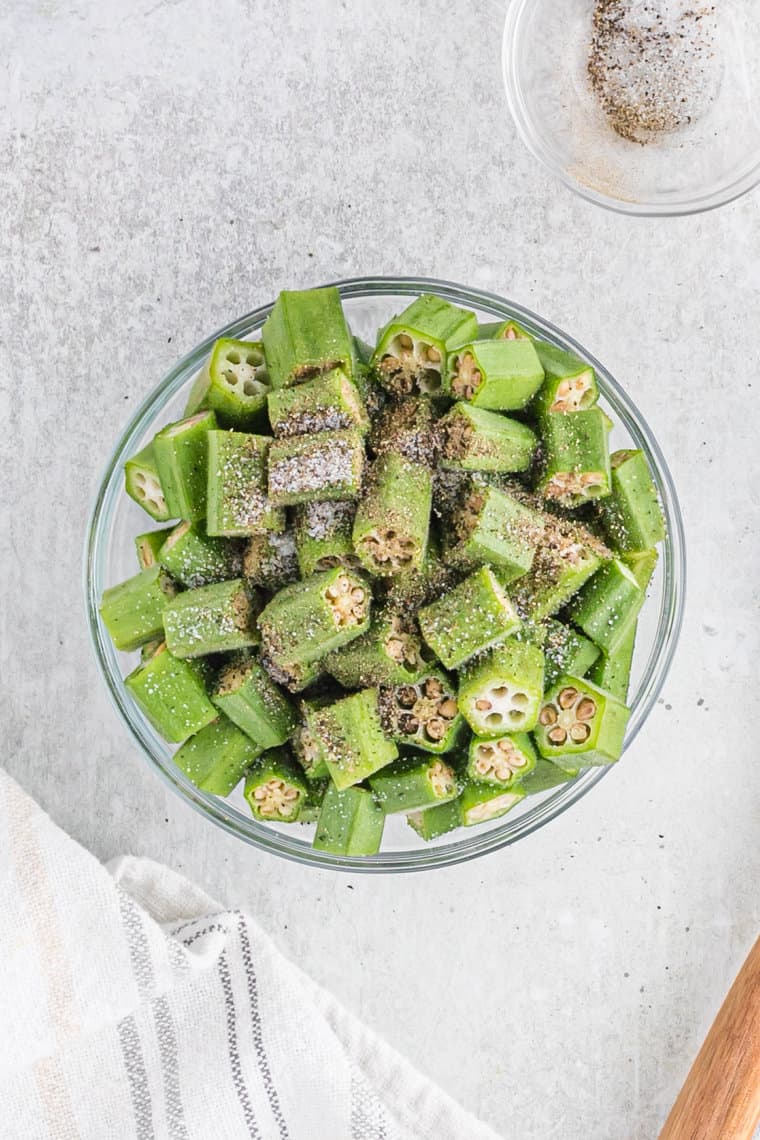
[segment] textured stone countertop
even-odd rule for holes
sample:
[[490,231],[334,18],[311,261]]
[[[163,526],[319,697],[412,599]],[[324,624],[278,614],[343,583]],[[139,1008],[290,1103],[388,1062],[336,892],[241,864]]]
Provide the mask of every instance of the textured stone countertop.
[[[65,828],[104,859],[126,850],[170,862],[219,897],[253,912],[282,949],[508,1140],[652,1140],[727,987],[757,934],[760,812],[758,679],[760,560],[758,309],[760,298],[760,195],[700,218],[665,221],[625,219],[584,204],[544,174],[519,142],[508,118],[500,78],[501,5],[460,0],[275,0],[20,0],[0,6],[2,118],[0,122],[0,388],[5,435],[2,453],[4,582],[0,701],[4,764]],[[617,771],[564,817],[516,847],[452,870],[395,878],[313,872],[248,849],[203,821],[152,775],[109,704],[88,644],[80,585],[83,530],[98,475],[122,424],[168,367],[204,335],[285,287],[302,287],[343,276],[394,273],[438,276],[494,290],[533,308],[586,343],[627,387],[659,438],[679,487],[690,549],[688,605],[679,656],[652,717]]]

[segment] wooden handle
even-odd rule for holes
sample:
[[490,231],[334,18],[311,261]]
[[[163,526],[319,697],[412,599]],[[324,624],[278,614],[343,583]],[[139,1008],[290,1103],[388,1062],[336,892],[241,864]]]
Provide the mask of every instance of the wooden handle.
[[750,954],[735,981],[693,1065],[658,1140],[751,1140],[760,1119],[760,937]]

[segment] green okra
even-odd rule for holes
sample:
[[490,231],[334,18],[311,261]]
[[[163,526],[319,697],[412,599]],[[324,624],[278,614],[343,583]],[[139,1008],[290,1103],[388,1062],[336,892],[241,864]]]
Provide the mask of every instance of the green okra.
[[320,741],[325,762],[332,780],[339,791],[359,783],[396,759],[398,755],[397,745],[385,735],[381,722],[378,690],[371,687],[315,710],[313,718],[314,729]]
[[410,304],[402,313],[395,317],[381,330],[372,363],[381,384],[394,395],[406,396],[415,393],[438,394],[442,387],[442,376],[448,351],[477,336],[477,319],[473,313],[463,310],[440,298],[430,295],[423,295]]
[[218,796],[228,796],[238,784],[251,764],[258,758],[262,751],[251,739],[224,716],[219,716],[184,743],[173,756],[174,762],[197,787]]
[[520,786],[527,796],[539,794],[564,784],[575,778],[578,773],[578,769],[564,769],[540,756],[537,759],[535,768],[520,782]]
[[370,419],[374,419],[380,412],[384,406],[388,395],[375,378],[371,366],[371,361],[374,350],[372,346],[354,336],[353,341],[353,379]]
[[271,387],[276,390],[311,380],[318,375],[339,368],[352,379],[355,347],[346,322],[338,290],[333,287],[301,291],[281,291],[263,328],[262,334]]
[[277,684],[282,686],[292,693],[299,693],[306,689],[318,680],[322,674],[321,662],[317,661],[305,663],[301,662],[293,662],[275,661],[269,658],[265,650],[261,654],[261,661],[262,665]]
[[535,339],[523,326],[512,320],[494,322],[478,323],[477,340],[494,339],[518,340],[523,339],[534,341]]
[[285,668],[294,664],[310,664],[362,634],[369,627],[371,592],[363,577],[339,567],[285,587],[270,600],[259,616],[264,653],[270,661]]
[[150,660],[158,651],[164,643],[162,636],[153,639],[143,644],[140,648],[140,662],[143,664]]
[[617,551],[625,553],[646,551],[654,547],[665,538],[665,523],[656,488],[643,451],[627,449],[615,451],[611,457],[611,493],[600,505],[601,516],[609,544]]
[[619,643],[614,651],[608,654],[601,654],[587,674],[589,680],[625,703],[627,701],[638,622],[634,622],[625,636]]
[[441,435],[441,466],[445,469],[510,473],[526,471],[531,465],[538,441],[534,432],[526,425],[493,411],[489,411],[465,402],[456,403],[438,424]]
[[294,436],[310,435],[318,432],[354,429],[364,432],[369,429],[369,418],[356,386],[341,369],[336,368],[292,388],[280,388],[271,392],[268,399],[268,414],[273,435],[279,438]]
[[520,410],[526,406],[544,383],[544,371],[531,340],[525,338],[476,340],[453,350],[447,357],[445,391],[455,399],[469,402],[473,406],[500,411]]
[[422,634],[427,644],[446,668],[455,670],[475,654],[491,647],[518,630],[521,623],[509,598],[490,567],[483,566],[436,600],[419,611],[418,620]]
[[595,766],[611,764],[618,760],[623,751],[625,731],[631,711],[611,693],[587,680],[564,674],[549,691],[543,700],[534,736],[538,749],[542,756],[560,767],[576,770],[579,766]]
[[531,569],[537,549],[542,540],[546,523],[543,515],[495,487],[473,481],[451,520],[451,537],[453,541],[449,553],[452,561],[463,566],[485,563],[495,568],[502,583],[507,583],[524,575]]
[[262,430],[266,422],[266,407],[269,382],[264,353],[263,343],[223,338],[215,342],[208,360],[193,384],[184,415],[189,416],[203,409],[213,409],[221,426],[242,431]]
[[645,599],[645,593],[640,587],[633,573],[622,561],[615,559],[600,568],[568,605],[567,612],[573,623],[607,654],[613,653],[635,623]]
[[598,387],[594,369],[575,355],[543,341],[534,340],[535,348],[546,377],[535,401],[535,410],[540,413],[573,413],[587,410],[595,404],[598,398]]
[[162,615],[166,606],[176,594],[176,586],[160,565],[154,565],[123,582],[104,591],[99,608],[100,615],[116,648],[123,651],[131,651],[152,640],[163,637]]
[[267,488],[267,458],[271,441],[268,437],[232,431],[208,431],[207,528],[209,536],[246,536],[269,531],[281,532],[285,526],[284,513],[270,499]]
[[208,451],[208,433],[218,427],[214,411],[202,411],[181,421],[168,425],[155,436],[153,443],[154,455],[170,518],[174,517],[190,521],[202,520],[206,514]]
[[285,698],[256,658],[248,654],[243,654],[230,661],[221,669],[211,695],[212,702],[236,725],[264,750],[284,744],[294,733],[297,723],[295,711],[289,701]]
[[299,569],[295,535],[291,530],[287,530],[281,533],[267,532],[252,536],[246,544],[243,559],[243,575],[252,582],[270,591],[277,592],[285,586],[298,581]]
[[258,593],[242,578],[226,581],[193,589],[178,595],[163,611],[163,622],[168,648],[175,657],[188,658],[245,648],[259,644],[260,636],[256,623],[259,601]]
[[152,442],[125,462],[125,492],[156,521],[161,522],[166,521],[172,517],[166,499],[159,474]]
[[302,800],[297,822],[303,824],[314,823],[318,821],[324,799],[330,783],[330,779],[321,779],[308,782],[306,797]]
[[646,592],[650,584],[658,562],[659,557],[657,549],[652,549],[624,554],[621,560],[632,572],[642,590]]
[[360,565],[353,546],[352,531],[357,505],[351,501],[321,501],[305,503],[295,509],[294,531],[299,571],[302,577],[341,566],[352,569],[357,569]]
[[345,689],[364,688],[379,685],[397,685],[417,681],[429,667],[429,656],[425,651],[413,620],[391,607],[386,607],[375,616],[368,631],[350,643],[328,654],[324,660],[324,667]]
[[369,439],[369,448],[377,455],[392,453],[410,461],[434,469],[438,459],[440,435],[433,399],[427,396],[419,396],[389,403],[376,418]]
[[158,562],[157,556],[161,547],[173,528],[169,527],[155,531],[144,533],[135,537],[135,545],[138,564],[141,571],[155,566]]
[[268,470],[268,485],[270,501],[277,506],[287,506],[313,501],[354,499],[360,494],[364,464],[364,444],[362,434],[355,430],[324,431],[311,435],[294,436],[272,441],[269,449]]
[[218,718],[219,714],[207,695],[201,674],[194,662],[180,660],[171,655],[163,641],[158,646],[152,656],[145,660],[126,677],[125,685],[149,721],[166,741],[180,743]]
[[470,780],[490,784],[504,788],[510,788],[521,782],[536,766],[536,752],[528,733],[506,734],[494,739],[473,738],[470,743],[466,771]]
[[600,650],[593,642],[570,627],[556,620],[552,620],[547,623],[546,635],[543,646],[545,657],[545,685],[550,688],[561,674],[570,674],[582,677],[586,675],[600,656]]
[[456,583],[462,575],[461,567],[455,565],[453,560],[443,555],[439,538],[431,525],[428,537],[428,544],[421,567],[402,570],[393,576],[381,579],[378,586],[386,605],[395,610],[408,614],[413,613]]
[[525,792],[518,783],[507,791],[496,785],[466,780],[458,802],[462,826],[468,827],[491,821],[508,813],[525,797]]
[[315,849],[346,856],[369,856],[379,852],[386,817],[369,790],[357,787],[350,787],[340,790],[331,783],[326,791],[317,823],[313,844]]
[[541,469],[536,488],[542,496],[565,507],[571,508],[610,495],[611,481],[608,429],[603,412],[597,407],[571,414],[560,412],[547,413],[541,420]]
[[432,756],[425,757],[411,755],[401,758],[370,777],[368,781],[378,803],[386,815],[426,809],[456,799],[459,793],[459,782],[455,769],[440,758]]
[[460,827],[462,823],[460,805],[458,798],[423,810],[410,813],[407,817],[408,824],[425,842],[429,842]]
[[303,804],[307,799],[310,790],[302,774],[284,747],[264,752],[252,765],[246,777],[244,794],[254,818],[266,822],[295,822],[298,818]]
[[441,672],[429,670],[420,680],[394,686],[381,686],[379,692],[381,722],[387,735],[400,743],[437,754],[449,752],[458,745],[464,729],[464,722],[457,705],[456,689]]
[[432,490],[432,477],[427,467],[390,452],[378,456],[371,469],[366,490],[358,505],[353,528],[354,547],[363,566],[374,576],[386,576],[422,568],[429,536]]
[[158,553],[158,561],[170,575],[184,586],[190,589],[236,577],[240,574],[242,563],[240,551],[236,545],[219,538],[209,537],[202,523],[182,522],[168,533]]
[[545,529],[537,548],[531,570],[510,588],[510,596],[523,621],[539,622],[562,608],[606,560],[611,559],[611,553],[592,533],[582,526],[547,515],[544,519]]
[[509,732],[526,732],[532,730],[536,724],[544,688],[544,655],[538,647],[512,638],[475,661],[465,666],[460,675],[458,702],[460,710],[476,735],[485,738],[497,738]]
[[333,702],[335,698],[317,698],[312,700],[302,700],[299,707],[300,719],[293,736],[291,744],[293,751],[309,781],[318,780],[329,776],[323,744],[314,718],[320,709]]

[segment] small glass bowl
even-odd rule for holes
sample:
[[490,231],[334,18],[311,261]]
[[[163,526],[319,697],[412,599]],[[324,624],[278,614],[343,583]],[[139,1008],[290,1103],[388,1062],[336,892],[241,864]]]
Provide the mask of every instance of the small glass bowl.
[[[400,817],[388,817],[382,852],[367,858],[337,856],[311,848],[312,826],[263,825],[251,817],[240,788],[227,800],[199,791],[173,764],[171,747],[159,737],[133,701],[122,680],[137,657],[117,653],[99,616],[98,603],[104,589],[136,572],[134,536],[151,526],[146,514],[123,492],[123,464],[165,424],[181,417],[192,380],[202,366],[217,336],[255,339],[272,306],[267,304],[212,335],[178,363],[149,395],[123,432],[108,462],[95,499],[86,542],[84,572],[87,615],[96,656],[112,700],[151,766],[192,806],[220,827],[257,847],[308,864],[362,872],[411,871],[457,863],[516,842],[558,816],[606,776],[608,769],[590,770],[555,792],[524,800],[509,815],[481,827],[459,831],[426,845]],[[657,699],[675,650],[681,624],[685,585],[684,533],[676,493],[665,460],[653,436],[628,396],[603,366],[571,338],[527,310],[491,294],[442,281],[406,278],[338,281],[347,317],[354,333],[373,342],[378,328],[418,294],[429,291],[476,312],[480,320],[515,319],[537,336],[580,355],[597,370],[602,404],[614,419],[613,447],[635,446],[646,453],[666,515],[668,532],[651,590],[641,616],[631,688],[632,712],[625,743],[632,743]]]
[[654,216],[686,215],[719,207],[750,191],[760,180],[760,117],[756,104],[760,90],[760,25],[753,0],[722,0],[716,7],[715,76],[716,94],[707,108],[688,127],[664,135],[646,145],[625,140],[614,131],[591,90],[586,71],[595,0],[511,0],[504,30],[502,64],[508,104],[521,137],[536,158],[579,195],[595,203],[623,213]]

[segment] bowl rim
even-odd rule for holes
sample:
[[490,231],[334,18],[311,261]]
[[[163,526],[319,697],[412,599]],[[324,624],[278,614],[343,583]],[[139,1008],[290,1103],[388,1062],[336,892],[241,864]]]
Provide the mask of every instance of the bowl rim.
[[516,62],[520,41],[520,21],[527,13],[533,0],[508,0],[502,43],[502,73],[508,107],[522,142],[536,159],[568,188],[583,199],[615,213],[638,217],[683,217],[715,210],[731,203],[752,191],[760,182],[760,157],[740,175],[718,190],[697,195],[679,202],[667,203],[628,200],[607,195],[571,176],[562,165],[553,158],[552,153],[534,129],[523,90],[517,80]]
[[[94,655],[111,700],[132,737],[159,776],[198,811],[228,832],[259,848],[303,864],[360,873],[417,871],[461,863],[507,846],[533,833],[576,803],[608,774],[610,767],[588,769],[517,817],[506,816],[502,825],[486,831],[460,834],[456,841],[414,850],[381,852],[369,857],[342,856],[316,850],[302,841],[243,815],[229,804],[196,788],[170,761],[164,764],[155,747],[167,748],[129,697],[117,656],[97,609],[102,588],[101,559],[108,547],[113,512],[122,494],[121,467],[161,409],[197,371],[216,338],[240,335],[260,326],[272,310],[273,301],[243,315],[209,336],[178,361],[144,399],[122,432],[102,473],[88,522],[83,559],[84,600]],[[574,352],[596,369],[600,389],[633,439],[647,450],[666,516],[667,533],[662,556],[664,578],[656,638],[632,705],[625,749],[633,742],[656,702],[673,659],[683,621],[686,581],[685,535],[676,489],[660,447],[635,405],[605,367],[573,338],[528,309],[490,292],[428,277],[360,277],[327,282],[339,289],[342,299],[393,296],[415,296],[429,291],[458,304],[466,304],[499,319],[515,319],[546,339]]]

